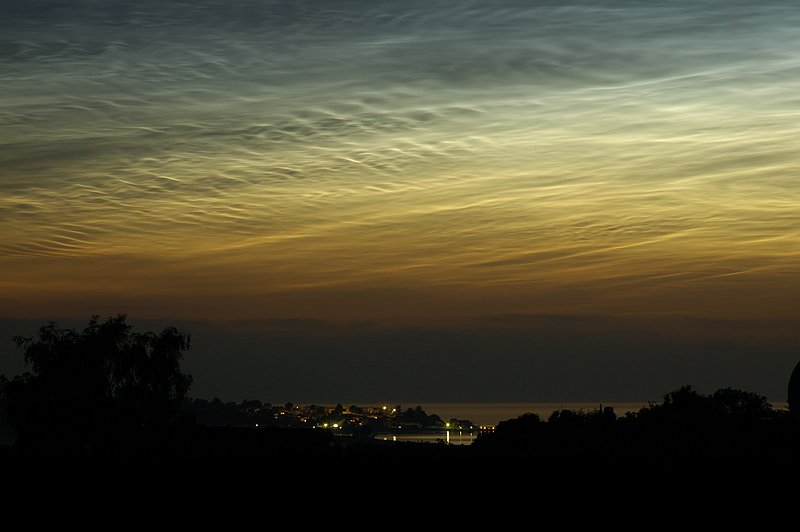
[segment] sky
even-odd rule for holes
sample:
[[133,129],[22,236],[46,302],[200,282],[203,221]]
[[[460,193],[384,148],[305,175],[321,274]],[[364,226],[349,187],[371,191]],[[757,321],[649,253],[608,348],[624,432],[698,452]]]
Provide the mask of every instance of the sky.
[[[741,387],[783,402],[789,374],[800,356],[800,69],[800,14],[791,1],[614,1],[431,0],[73,1],[6,0],[0,11],[0,333],[30,334],[48,319],[79,327],[92,315],[126,314],[142,328],[176,324],[191,332],[195,343],[184,364],[195,375],[194,395],[281,401],[490,401],[651,400],[687,382],[708,391],[727,386]],[[0,374],[22,371],[21,354],[0,336]]]

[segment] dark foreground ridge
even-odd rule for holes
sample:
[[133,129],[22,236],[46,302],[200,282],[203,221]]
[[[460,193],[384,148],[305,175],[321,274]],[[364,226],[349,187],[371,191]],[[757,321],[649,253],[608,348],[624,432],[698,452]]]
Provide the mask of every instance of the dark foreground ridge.
[[[375,440],[369,432],[353,432],[349,438],[337,438],[330,429],[269,426],[215,427],[202,424],[185,409],[191,377],[180,372],[180,360],[190,344],[189,334],[169,328],[159,333],[134,333],[122,315],[100,323],[94,318],[82,333],[48,324],[33,338],[16,338],[31,371],[10,380],[0,376],[0,426],[11,427],[19,434],[14,444],[0,447],[0,461],[7,465],[58,462],[184,464],[217,462],[275,469],[369,467],[377,463],[470,466],[490,465],[502,469],[522,464],[553,472],[597,467],[660,470],[696,464],[748,464],[775,470],[800,464],[800,424],[797,420],[797,391],[800,375],[796,369],[790,381],[790,411],[774,410],[763,396],[728,388],[704,396],[688,385],[666,394],[662,402],[619,417],[609,408],[590,412],[556,411],[545,421],[532,413],[501,422],[493,432],[481,433],[471,446]],[[409,409],[402,419],[440,423],[439,417]]]

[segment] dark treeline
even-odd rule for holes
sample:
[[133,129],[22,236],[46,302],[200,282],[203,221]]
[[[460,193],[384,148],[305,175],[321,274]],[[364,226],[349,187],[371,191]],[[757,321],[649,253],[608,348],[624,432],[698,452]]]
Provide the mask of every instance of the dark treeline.
[[663,401],[619,417],[609,408],[590,412],[554,411],[546,421],[532,413],[501,422],[493,433],[480,435],[474,445],[481,454],[499,453],[517,458],[576,457],[607,459],[698,459],[796,461],[800,456],[798,424],[787,411],[774,410],[764,397],[749,392],[727,388],[708,395],[700,394],[690,386],[684,386],[665,395]]
[[[609,408],[588,412],[565,410],[553,412],[546,421],[531,413],[500,423],[493,432],[483,432],[471,446],[372,440],[368,429],[344,439],[319,426],[318,420],[354,423],[366,418],[366,410],[353,405],[348,408],[305,407],[302,415],[317,415],[314,423],[306,423],[292,404],[275,407],[256,401],[231,403],[188,399],[192,377],[181,372],[180,363],[190,344],[189,334],[169,327],[160,333],[135,333],[122,315],[101,322],[93,318],[83,331],[59,328],[54,322],[41,328],[35,337],[14,339],[23,351],[29,371],[11,379],[0,375],[0,425],[11,425],[18,435],[13,446],[0,444],[0,457],[10,461],[48,457],[57,459],[142,460],[245,460],[264,463],[372,463],[376,461],[457,462],[502,462],[547,464],[580,463],[636,464],[642,461],[668,463],[687,461],[743,461],[778,464],[800,464],[800,424],[797,419],[800,372],[795,370],[789,385],[790,412],[773,409],[764,397],[750,392],[726,388],[705,396],[688,385],[666,394],[661,402],[619,417]],[[401,426],[442,426],[442,419],[419,408],[401,409],[398,404],[389,419]]]

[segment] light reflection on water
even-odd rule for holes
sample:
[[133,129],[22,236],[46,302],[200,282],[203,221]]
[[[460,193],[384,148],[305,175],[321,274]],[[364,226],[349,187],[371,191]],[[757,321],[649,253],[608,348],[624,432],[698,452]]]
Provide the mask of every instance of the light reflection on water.
[[455,445],[469,445],[478,437],[479,430],[469,431],[443,430],[434,432],[405,434],[380,434],[375,436],[375,439],[387,441],[412,442],[435,443],[445,443]]

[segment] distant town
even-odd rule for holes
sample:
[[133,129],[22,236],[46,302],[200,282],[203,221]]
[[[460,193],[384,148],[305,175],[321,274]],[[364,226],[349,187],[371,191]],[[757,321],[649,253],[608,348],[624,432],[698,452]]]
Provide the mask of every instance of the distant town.
[[420,406],[404,408],[399,404],[361,407],[356,405],[344,406],[340,404],[333,406],[281,404],[263,403],[257,400],[246,400],[239,403],[222,401],[216,398],[210,401],[202,399],[187,399],[184,403],[184,412],[193,417],[197,423],[208,426],[303,428],[317,428],[330,430],[334,435],[343,436],[368,437],[391,433],[415,433],[440,432],[449,430],[478,432],[495,430],[493,426],[477,426],[469,420],[452,418],[446,421],[436,414],[429,414]]

